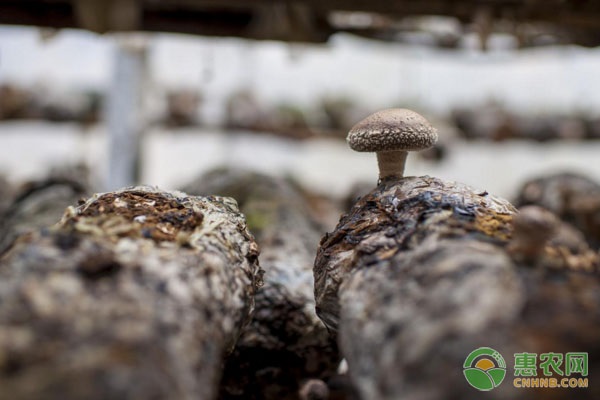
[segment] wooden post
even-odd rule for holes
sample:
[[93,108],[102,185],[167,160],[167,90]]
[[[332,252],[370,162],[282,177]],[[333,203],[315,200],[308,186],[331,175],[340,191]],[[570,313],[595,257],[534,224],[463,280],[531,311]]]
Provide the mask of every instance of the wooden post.
[[144,127],[145,119],[143,107],[143,96],[146,73],[146,47],[145,38],[138,36],[127,36],[118,38],[114,58],[113,76],[108,95],[107,114],[107,127],[109,135],[109,151],[107,189],[112,190],[137,183],[140,173],[141,152],[140,147],[141,134]]

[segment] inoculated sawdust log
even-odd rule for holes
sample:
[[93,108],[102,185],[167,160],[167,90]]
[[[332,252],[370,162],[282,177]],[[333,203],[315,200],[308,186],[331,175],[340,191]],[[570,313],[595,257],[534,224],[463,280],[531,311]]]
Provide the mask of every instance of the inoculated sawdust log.
[[224,353],[232,348],[244,324],[248,321],[260,272],[257,261],[258,249],[234,200],[221,197],[192,197],[180,192],[165,192],[149,187],[135,187],[94,196],[76,208],[70,206],[57,226],[20,237],[0,262],[0,399],[210,399],[215,397]]
[[[480,393],[466,382],[462,367],[467,355],[478,347],[488,346],[503,354],[508,365],[513,365],[515,352],[562,353],[580,351],[589,353],[589,382],[600,379],[600,281],[598,273],[598,257],[574,231],[554,216],[539,209],[528,209],[519,214],[508,202],[459,184],[428,177],[408,177],[387,180],[362,198],[342,217],[336,230],[323,238],[315,264],[317,311],[330,328],[337,331],[343,355],[347,358],[350,376],[364,399],[463,399]],[[517,389],[513,386],[514,372],[509,368],[505,382],[485,396],[496,399],[531,398],[566,398],[576,392]],[[576,390],[578,398],[599,398],[598,388]]]
[[600,249],[600,184],[582,175],[573,173],[561,173],[532,179],[524,183],[520,190],[515,203],[518,207],[526,205],[538,205],[547,209],[558,215],[563,220],[573,225],[584,233],[589,244],[596,249]]
[[217,170],[204,175],[184,189],[193,194],[214,193],[236,198],[261,249],[260,264],[265,271],[264,284],[256,294],[256,308],[252,321],[244,331],[234,351],[228,359],[225,367],[221,393],[222,399],[296,399],[303,381],[310,378],[327,379],[334,373],[339,360],[335,344],[315,312],[312,266],[315,252],[322,228],[312,217],[306,201],[293,185],[282,179],[236,170]]
[[[426,176],[387,179],[375,189],[358,200],[348,213],[344,214],[335,230],[322,239],[314,267],[317,313],[330,329],[337,330],[339,311],[338,290],[345,277],[353,271],[358,260],[365,265],[376,263],[397,253],[419,245],[422,240],[438,240],[446,237],[461,236],[466,239],[470,238],[500,241],[507,240],[510,234],[511,214],[516,211],[511,204],[495,197],[482,190],[478,192],[459,183],[447,182]],[[418,226],[423,232],[415,234]]]

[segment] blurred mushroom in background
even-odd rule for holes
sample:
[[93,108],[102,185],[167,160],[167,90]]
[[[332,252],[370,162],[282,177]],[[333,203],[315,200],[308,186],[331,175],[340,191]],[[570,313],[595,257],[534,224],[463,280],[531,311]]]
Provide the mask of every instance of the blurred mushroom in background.
[[600,249],[600,185],[584,175],[576,173],[564,172],[536,178],[529,180],[522,185],[514,203],[519,207],[527,205],[537,205],[551,211],[565,221],[574,226],[583,233],[589,245],[596,249]]

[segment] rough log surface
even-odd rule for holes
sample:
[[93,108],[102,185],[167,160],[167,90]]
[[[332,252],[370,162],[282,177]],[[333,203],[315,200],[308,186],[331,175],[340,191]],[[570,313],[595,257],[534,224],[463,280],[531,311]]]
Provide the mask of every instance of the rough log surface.
[[[492,399],[599,399],[600,391],[593,382],[600,380],[600,343],[600,280],[597,274],[517,264],[500,247],[479,241],[468,242],[450,239],[435,243],[431,242],[407,253],[399,253],[369,269],[361,269],[343,284],[340,301],[342,305],[340,335],[341,345],[350,367],[349,372],[364,399],[466,399],[480,394],[469,386],[463,375],[462,364],[470,352],[481,346],[491,347],[502,354],[509,368],[504,382],[485,396]],[[563,354],[572,351],[589,352],[589,389],[518,389],[513,386],[514,354],[523,352],[538,353],[554,352]]]
[[322,228],[312,217],[306,201],[293,185],[283,179],[237,170],[219,170],[206,174],[184,189],[188,192],[196,194],[215,193],[236,198],[261,249],[260,260],[261,267],[265,270],[264,285],[256,294],[256,309],[251,323],[245,330],[226,365],[222,384],[221,399],[297,399],[302,382],[310,378],[327,379],[334,373],[339,360],[336,347],[323,324],[315,313],[312,266],[315,252]]
[[134,187],[119,191],[95,195],[79,207],[69,207],[58,225],[19,238],[0,261],[0,399],[210,399],[215,397],[224,353],[232,348],[239,333],[249,318],[259,274],[257,247],[234,200],[221,197],[192,197],[180,192],[164,192],[150,187]]
[[386,180],[375,189],[360,199],[347,214],[343,215],[335,231],[323,237],[314,266],[317,313],[331,330],[337,330],[339,311],[338,290],[345,276],[352,272],[358,259],[363,264],[368,265],[390,257],[396,253],[415,247],[425,240],[438,240],[449,237],[477,238],[488,241],[506,241],[510,234],[510,222],[514,207],[506,201],[495,197],[483,190],[477,191],[459,183],[442,181],[437,178],[426,177],[408,177],[398,180]]
[[[598,255],[587,246],[582,235],[573,234],[573,228],[537,210],[530,210],[522,218],[508,202],[465,186],[428,177],[409,177],[384,182],[357,202],[341,220],[336,230],[323,239],[315,264],[316,294],[319,313],[332,329],[337,329],[343,355],[347,358],[350,376],[364,399],[464,399],[480,393],[467,384],[461,367],[468,354],[477,347],[488,346],[499,351],[512,367],[514,352],[589,352],[589,382],[600,379],[600,278],[598,272]],[[485,396],[496,399],[535,398],[599,398],[599,388],[558,390],[515,389],[511,367],[505,382]],[[540,233],[539,240],[527,241],[530,226],[547,226],[549,233]]]
[[515,202],[518,207],[534,204],[545,208],[556,214],[565,221],[573,225],[584,233],[590,245],[596,249],[600,249],[600,185],[587,177],[572,173],[560,173],[530,180],[523,185]]

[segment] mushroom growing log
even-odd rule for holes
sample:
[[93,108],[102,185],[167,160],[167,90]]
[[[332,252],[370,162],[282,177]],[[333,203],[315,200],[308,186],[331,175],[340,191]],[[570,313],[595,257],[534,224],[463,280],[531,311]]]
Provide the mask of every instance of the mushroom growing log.
[[[557,353],[564,357],[567,352],[584,352],[588,354],[589,371],[585,374],[577,373],[569,378],[587,378],[590,383],[599,380],[600,330],[600,280],[597,274],[548,269],[543,265],[537,268],[513,262],[501,248],[481,241],[467,242],[452,239],[428,244],[407,253],[399,253],[375,266],[377,271],[364,269],[349,278],[341,295],[342,311],[340,335],[341,345],[350,367],[349,371],[364,399],[454,399],[469,398],[478,393],[465,379],[462,366],[470,352],[484,346],[499,351],[508,366],[514,364],[516,353]],[[543,390],[515,388],[513,371],[509,369],[504,383],[490,392],[489,399],[546,399],[571,398],[571,394],[559,393],[554,394]],[[597,387],[588,384],[587,388],[571,389],[579,399],[597,399],[600,393]],[[536,369],[537,376],[544,377],[541,369]],[[559,367],[563,373],[566,363]],[[563,376],[553,374],[559,381]]]
[[[463,368],[470,372],[475,363],[467,364],[469,353],[483,346],[491,347],[508,357],[521,352],[549,353],[587,352],[591,365],[578,378],[600,379],[600,279],[598,254],[590,248],[581,234],[549,212],[538,207],[526,207],[520,213],[507,201],[461,184],[428,177],[408,177],[380,172],[380,184],[357,202],[341,219],[335,230],[321,240],[314,267],[317,313],[331,330],[338,334],[342,354],[347,358],[349,376],[363,399],[463,399],[477,393],[463,376]],[[489,398],[503,399],[524,398],[553,398],[550,393],[521,390],[509,382],[489,393]],[[577,398],[599,398],[600,390],[590,386],[589,390],[577,391]],[[502,379],[491,380],[491,375],[478,371],[489,379],[482,390],[492,390]],[[417,128],[415,141],[421,143],[430,133]],[[384,131],[401,133],[405,126],[389,127]],[[495,367],[506,370],[505,363],[487,361]],[[386,137],[386,143],[394,143],[403,138]],[[565,394],[555,391],[559,398]]]
[[[408,177],[387,180],[357,202],[332,233],[323,238],[315,263],[317,312],[330,328],[338,333],[342,352],[348,362],[350,376],[364,399],[452,399],[467,398],[478,392],[465,381],[461,366],[469,353],[479,347],[488,346],[498,351],[512,363],[513,354],[521,352],[557,352],[581,351],[589,353],[589,382],[600,380],[600,343],[600,283],[598,255],[587,246],[582,236],[572,235],[573,228],[541,209],[528,209],[519,214],[508,202],[459,184],[426,177]],[[549,395],[515,388],[510,378],[503,385],[490,393],[491,398],[534,398]],[[597,399],[600,391],[591,387],[577,392],[577,398]],[[529,250],[532,234],[541,240],[537,249]],[[543,226],[548,232],[533,232]]]
[[234,200],[221,197],[192,197],[180,192],[164,192],[150,187],[135,187],[96,195],[77,207],[69,207],[57,226],[20,237],[0,261],[0,398],[21,399],[213,399],[216,395],[224,353],[231,350],[244,324],[248,322],[260,273],[257,261],[258,249]]
[[532,179],[524,183],[515,202],[516,206],[535,205],[543,207],[551,211],[567,222],[573,225],[584,233],[589,244],[596,249],[600,249],[600,184],[583,175],[572,173],[558,173]]
[[247,218],[249,227],[261,248],[260,263],[265,272],[264,285],[256,294],[256,309],[252,320],[241,336],[234,351],[226,361],[221,390],[221,399],[297,399],[303,381],[314,378],[325,380],[335,373],[339,359],[336,346],[315,312],[312,266],[315,252],[322,228],[312,216],[307,202],[296,188],[284,179],[266,176],[261,174],[236,170],[215,170],[202,176],[183,190],[196,194],[213,193],[235,197]]
[[351,275],[359,264],[367,266],[379,263],[397,253],[418,247],[422,241],[437,241],[445,238],[460,237],[464,240],[477,240],[506,242],[510,236],[512,214],[517,211],[511,204],[482,190],[478,191],[456,182],[449,182],[425,176],[425,177],[386,178],[380,185],[357,201],[348,213],[342,216],[336,229],[322,238],[314,266],[317,313],[332,332],[337,331],[340,311],[339,290],[346,277]]

